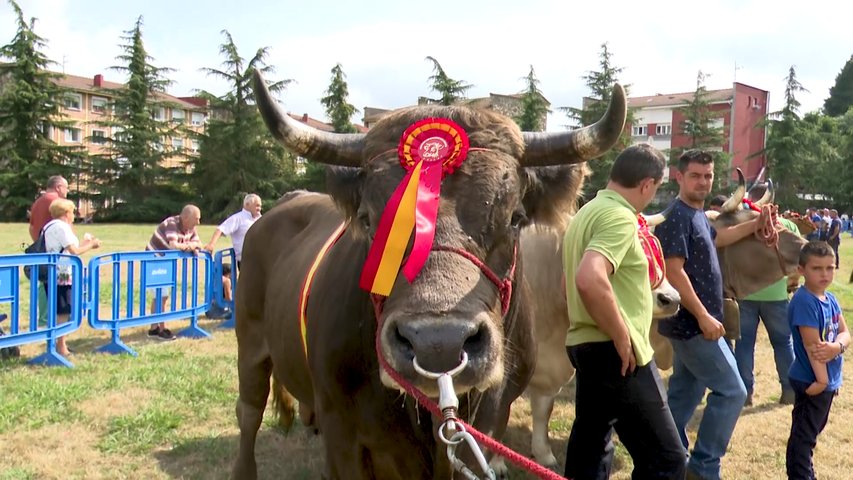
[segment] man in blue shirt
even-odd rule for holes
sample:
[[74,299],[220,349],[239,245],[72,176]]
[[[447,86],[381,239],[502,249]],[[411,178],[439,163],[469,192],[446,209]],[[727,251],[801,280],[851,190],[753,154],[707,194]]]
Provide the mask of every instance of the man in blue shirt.
[[668,280],[681,295],[682,307],[675,316],[660,322],[659,332],[670,340],[674,351],[673,372],[669,383],[668,402],[683,444],[688,449],[686,427],[707,389],[711,390],[693,449],[688,462],[687,479],[719,479],[721,458],[725,453],[747,394],[744,384],[740,377],[732,351],[724,339],[722,278],[716,248],[730,245],[753,233],[756,227],[755,220],[716,231],[711,227],[703,209],[705,199],[710,192],[714,176],[713,156],[703,151],[689,150],[679,157],[676,178],[679,184],[679,193],[665,221],[654,230],[663,248]]

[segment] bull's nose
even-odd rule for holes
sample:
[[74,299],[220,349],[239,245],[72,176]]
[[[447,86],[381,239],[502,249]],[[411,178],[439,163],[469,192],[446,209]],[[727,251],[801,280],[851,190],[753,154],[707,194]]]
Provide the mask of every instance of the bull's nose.
[[658,304],[662,307],[667,307],[673,304],[677,301],[672,295],[665,293],[657,293],[657,300]]
[[418,363],[424,370],[439,373],[446,372],[458,366],[461,360],[463,348],[471,356],[475,356],[483,351],[487,342],[486,327],[478,322],[450,319],[436,319],[426,321],[404,322],[396,327],[395,342],[401,350],[410,352],[417,357]]

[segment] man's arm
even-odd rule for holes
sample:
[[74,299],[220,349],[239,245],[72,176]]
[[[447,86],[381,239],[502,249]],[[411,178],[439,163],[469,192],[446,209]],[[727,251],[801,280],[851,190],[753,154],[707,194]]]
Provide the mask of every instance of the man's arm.
[[684,265],[685,259],[681,257],[668,257],[665,259],[667,279],[670,283],[680,294],[682,307],[686,308],[697,320],[704,337],[708,340],[717,340],[725,334],[725,329],[721,322],[711,316],[696,294],[691,282],[687,274],[684,270]]
[[721,228],[716,230],[715,246],[719,248],[725,247],[734,243],[742,239],[755,232],[758,223],[758,219],[754,219],[737,225]]
[[827,343],[821,341],[818,329],[813,327],[803,326],[798,326],[811,367],[815,375],[815,382],[808,387],[805,392],[808,395],[814,396],[824,391],[828,384],[828,374],[826,364],[818,359],[813,353],[820,343]]
[[840,222],[835,222],[834,220],[831,224],[830,231],[828,238],[828,240],[834,240],[839,236],[840,232]]
[[588,250],[584,254],[575,272],[575,282],[578,293],[585,308],[601,330],[613,340],[622,362],[621,375],[625,375],[636,368],[636,360],[627,327],[620,314],[609,277],[613,272],[613,267],[608,259],[599,252]]
[[211,239],[207,245],[206,244],[204,248],[212,253],[216,243],[223,233],[219,228],[216,228]]

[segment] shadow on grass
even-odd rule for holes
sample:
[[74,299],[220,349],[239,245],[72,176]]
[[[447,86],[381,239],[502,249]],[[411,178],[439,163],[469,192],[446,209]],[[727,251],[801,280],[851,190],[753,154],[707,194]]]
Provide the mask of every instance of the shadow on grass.
[[[276,429],[262,428],[257,437],[255,455],[257,463],[259,479],[273,479],[312,480],[321,478],[325,461],[320,438],[302,427],[295,427],[291,433],[285,434]],[[237,455],[239,435],[212,435],[187,438],[176,441],[171,450],[163,450],[153,453],[162,471],[172,478],[189,479],[229,479],[233,465]]]

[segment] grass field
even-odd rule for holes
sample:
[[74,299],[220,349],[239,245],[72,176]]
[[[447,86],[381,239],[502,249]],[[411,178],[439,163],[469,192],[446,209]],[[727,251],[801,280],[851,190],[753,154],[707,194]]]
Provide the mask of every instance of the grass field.
[[[233,408],[237,393],[236,344],[233,331],[217,330],[214,321],[202,321],[201,326],[214,334],[210,340],[180,340],[164,343],[148,339],[142,328],[126,331],[122,336],[140,357],[96,355],[91,351],[106,341],[106,335],[84,326],[69,337],[75,369],[29,367],[22,361],[0,365],[0,480],[37,479],[227,479],[236,453],[238,432]],[[756,348],[755,406],[744,409],[722,469],[725,479],[784,478],[784,450],[790,424],[790,407],[778,405],[779,389],[769,343],[762,330]],[[286,436],[275,428],[269,415],[257,439],[260,478],[319,479],[324,457],[318,439],[299,425]],[[853,468],[853,458],[845,454],[853,442],[853,427],[846,420],[853,405],[853,397],[846,386],[833,406],[833,413],[816,450],[817,475],[824,479],[848,479]],[[131,225],[80,225],[75,228],[79,236],[88,231],[102,239],[105,246],[95,254],[142,249],[154,227]],[[559,398],[551,423],[554,450],[561,462],[574,415],[570,387]],[[507,444],[522,453],[529,454],[530,412],[526,400],[520,399],[514,406]],[[842,250],[842,268],[832,288],[847,312],[853,311],[853,286],[847,283],[853,264],[853,241],[846,238]],[[0,224],[0,254],[18,253],[28,238],[24,224]],[[614,478],[630,478],[630,460],[620,447]],[[44,350],[43,344],[23,347],[23,355],[29,359]],[[845,385],[853,383],[853,367],[846,366]],[[201,227],[202,240],[209,240],[213,227]],[[512,479],[529,478],[513,471]],[[227,237],[217,247],[228,247]],[[174,322],[173,330],[184,326]]]

